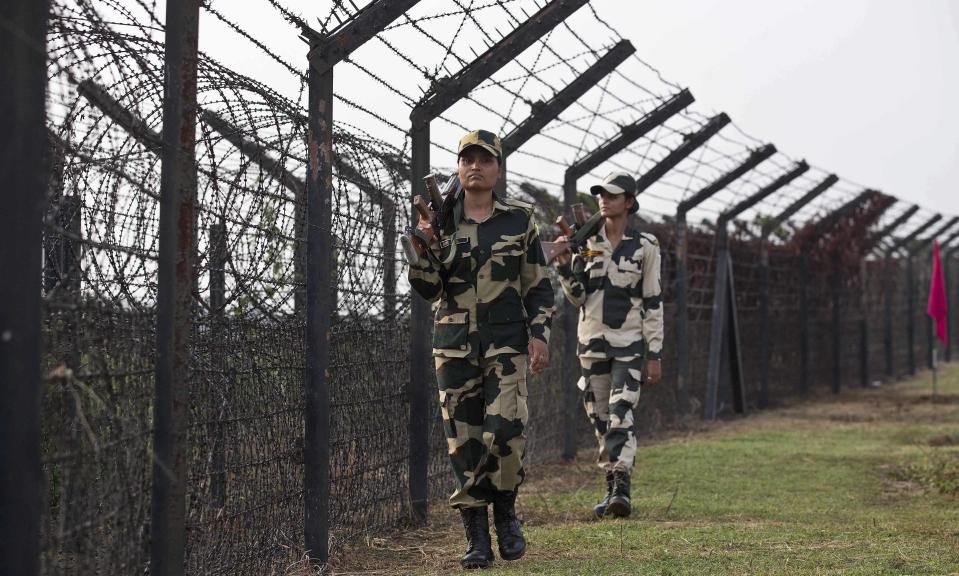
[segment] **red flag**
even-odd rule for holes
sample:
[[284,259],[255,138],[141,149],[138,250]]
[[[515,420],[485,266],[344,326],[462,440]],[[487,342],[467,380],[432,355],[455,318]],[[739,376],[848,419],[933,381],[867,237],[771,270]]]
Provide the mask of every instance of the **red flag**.
[[936,327],[936,334],[945,347],[947,344],[947,321],[948,307],[947,303],[944,279],[942,269],[938,242],[934,242],[933,260],[932,264],[933,268],[927,308],[927,314],[934,319]]

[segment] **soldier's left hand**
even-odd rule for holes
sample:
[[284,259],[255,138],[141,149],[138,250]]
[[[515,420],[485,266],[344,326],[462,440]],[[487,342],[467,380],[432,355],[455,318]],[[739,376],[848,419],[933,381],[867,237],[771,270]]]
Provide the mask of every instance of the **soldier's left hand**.
[[531,373],[536,374],[549,366],[549,352],[547,344],[538,338],[531,338],[528,347],[531,365]]
[[646,374],[644,384],[648,386],[652,386],[658,383],[661,379],[661,361],[657,360],[648,360],[646,364]]

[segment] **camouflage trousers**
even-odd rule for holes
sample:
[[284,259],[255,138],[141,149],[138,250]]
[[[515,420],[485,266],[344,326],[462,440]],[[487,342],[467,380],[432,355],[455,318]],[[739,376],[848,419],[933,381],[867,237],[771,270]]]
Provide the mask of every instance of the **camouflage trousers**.
[[491,502],[496,491],[515,491],[525,478],[522,462],[526,444],[525,428],[528,420],[526,376],[527,355],[509,353],[483,358],[435,358],[439,397],[448,450],[457,486],[450,499],[450,504],[455,508],[479,507]]
[[637,405],[640,396],[643,356],[633,356],[621,358],[580,357],[582,376],[580,387],[584,392],[583,398],[586,413],[593,425],[599,448],[597,463],[607,472],[620,471],[631,473],[636,451],[633,411]]

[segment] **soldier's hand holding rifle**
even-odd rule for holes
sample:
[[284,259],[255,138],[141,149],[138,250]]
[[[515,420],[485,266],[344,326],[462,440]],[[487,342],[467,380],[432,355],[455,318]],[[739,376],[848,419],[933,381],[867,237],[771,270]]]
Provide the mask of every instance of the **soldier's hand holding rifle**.
[[[421,231],[430,244],[433,242],[435,236],[433,223],[434,215],[426,206],[421,197],[417,196],[413,198],[413,205],[419,213],[419,217],[417,225],[417,229]],[[425,255],[425,248],[420,242],[415,242],[414,245],[419,256],[422,257]]]
[[419,195],[413,197],[412,204],[419,216],[416,229],[407,227],[407,233],[401,237],[401,244],[408,262],[412,265],[419,265],[422,260],[429,258],[437,259],[436,255],[431,253],[431,248],[452,202],[461,186],[458,177],[454,174],[447,183],[442,193],[439,189],[435,174],[431,174],[423,179],[430,199],[429,204]]
[[605,221],[600,211],[586,219],[582,204],[575,204],[573,208],[574,219],[576,223],[575,228],[569,226],[562,216],[557,217],[555,223],[561,230],[563,234],[553,242],[541,242],[547,262],[557,261],[561,266],[565,266],[570,261],[570,257],[573,252],[578,253],[584,251],[588,239],[600,231]]

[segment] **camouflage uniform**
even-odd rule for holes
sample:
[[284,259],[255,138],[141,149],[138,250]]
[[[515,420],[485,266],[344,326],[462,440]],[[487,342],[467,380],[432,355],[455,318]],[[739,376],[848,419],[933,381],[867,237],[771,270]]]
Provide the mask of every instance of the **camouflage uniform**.
[[631,472],[636,450],[633,413],[640,396],[643,360],[660,360],[663,336],[659,245],[655,237],[628,228],[614,250],[602,231],[587,242],[586,256],[574,255],[570,263],[559,267],[561,284],[568,300],[581,310],[578,328],[578,350],[583,374],[577,385],[584,391],[584,408],[593,425],[599,445],[599,464],[608,472]]
[[536,227],[531,219],[533,207],[525,202],[493,196],[493,210],[489,218],[479,223],[465,218],[461,191],[450,224],[431,247],[443,262],[452,250],[456,256],[446,268],[427,258],[409,269],[410,285],[426,300],[436,303],[433,347],[443,422],[457,487],[449,501],[454,508],[480,507],[492,501],[496,491],[515,491],[525,478],[522,462],[526,442],[525,427],[528,421],[526,371],[529,338],[537,338],[548,343],[553,305],[553,293]]

